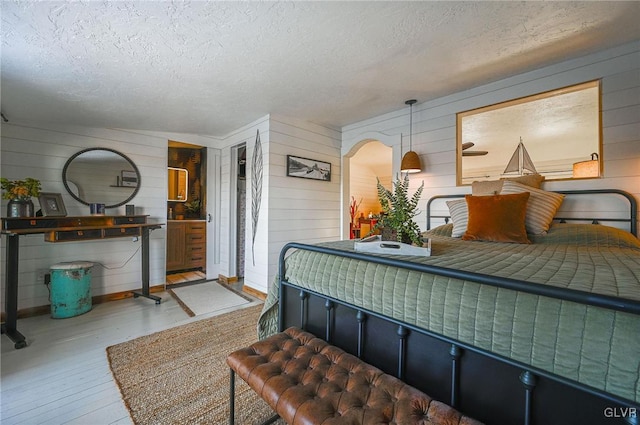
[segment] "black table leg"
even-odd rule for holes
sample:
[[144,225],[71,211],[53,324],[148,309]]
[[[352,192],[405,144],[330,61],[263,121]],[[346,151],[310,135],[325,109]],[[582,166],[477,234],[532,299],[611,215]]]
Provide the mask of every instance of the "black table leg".
[[161,303],[161,297],[155,296],[150,294],[150,290],[149,283],[150,279],[149,274],[149,237],[151,228],[147,227],[143,227],[142,230],[141,252],[142,260],[142,291],[134,291],[133,295],[135,299],[139,296],[155,300],[156,305]]
[[25,338],[17,329],[17,312],[18,288],[19,235],[15,234],[7,234],[6,258],[5,281],[6,285],[5,290],[5,308],[6,318],[1,330],[5,334],[15,343],[15,349],[25,348],[27,345]]

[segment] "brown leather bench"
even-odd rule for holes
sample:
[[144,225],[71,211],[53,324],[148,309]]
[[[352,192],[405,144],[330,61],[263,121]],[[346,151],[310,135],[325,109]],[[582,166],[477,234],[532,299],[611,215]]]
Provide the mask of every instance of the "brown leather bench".
[[481,423],[465,416],[446,404],[433,400],[427,395],[355,357],[298,328],[291,328],[232,353],[226,359],[231,369],[230,424],[234,425],[234,412],[235,372],[257,393],[266,401],[278,415],[264,422],[271,423],[280,416],[289,425],[334,424],[396,424],[477,425]]

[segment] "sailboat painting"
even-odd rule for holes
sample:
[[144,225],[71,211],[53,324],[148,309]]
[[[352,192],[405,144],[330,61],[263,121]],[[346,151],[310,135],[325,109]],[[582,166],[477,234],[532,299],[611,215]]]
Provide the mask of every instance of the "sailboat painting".
[[537,173],[537,171],[530,156],[529,155],[522,140],[522,137],[520,137],[520,141],[516,149],[510,159],[503,173],[504,174],[516,173],[520,176],[526,174],[533,174]]

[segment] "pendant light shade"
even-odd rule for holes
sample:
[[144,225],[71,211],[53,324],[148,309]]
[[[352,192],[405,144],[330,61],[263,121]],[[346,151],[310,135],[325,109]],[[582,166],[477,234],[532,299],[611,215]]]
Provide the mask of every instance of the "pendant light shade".
[[421,162],[420,158],[416,152],[412,151],[408,151],[402,158],[401,167],[401,172],[412,173],[417,173],[421,171]]
[[414,99],[408,100],[404,103],[410,106],[410,148],[408,152],[403,156],[401,163],[401,172],[412,173],[417,173],[422,171],[422,167],[420,158],[416,152],[412,151],[412,110],[413,106],[417,101]]

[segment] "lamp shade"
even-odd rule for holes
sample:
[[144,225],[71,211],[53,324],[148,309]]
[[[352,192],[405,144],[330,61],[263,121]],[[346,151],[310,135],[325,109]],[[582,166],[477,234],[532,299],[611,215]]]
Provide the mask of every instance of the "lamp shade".
[[421,171],[422,167],[420,158],[416,152],[412,151],[408,151],[403,157],[401,163],[401,172],[412,173],[417,173]]
[[599,160],[588,160],[579,162],[573,164],[573,178],[580,178],[599,177]]

